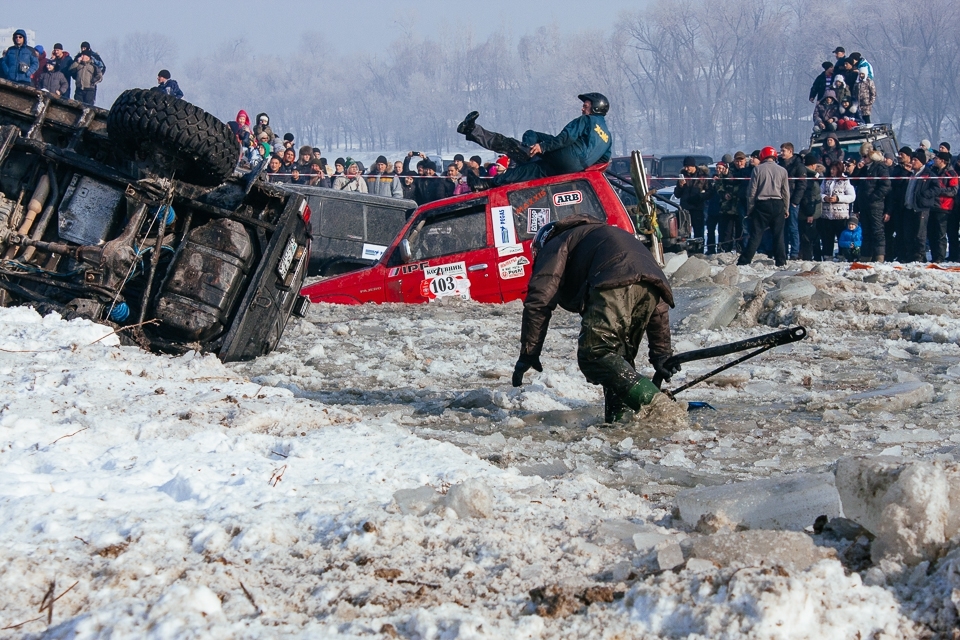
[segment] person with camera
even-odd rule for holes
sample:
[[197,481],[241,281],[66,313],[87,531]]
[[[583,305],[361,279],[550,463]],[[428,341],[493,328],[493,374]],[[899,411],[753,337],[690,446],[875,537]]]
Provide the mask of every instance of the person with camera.
[[[470,112],[457,128],[458,133],[465,135],[466,139],[493,151],[507,155],[516,165],[493,179],[489,184],[496,186],[582,171],[596,163],[610,161],[612,146],[612,136],[605,121],[609,108],[609,101],[602,93],[584,93],[577,97],[582,102],[581,116],[568,123],[557,136],[531,130],[525,132],[520,141],[495,132],[487,131],[475,123],[480,112]],[[468,181],[475,191],[488,186],[477,178],[467,174]]]
[[18,29],[12,36],[13,46],[6,49],[0,62],[0,73],[4,79],[17,83],[32,85],[32,76],[39,68],[39,57],[35,49],[27,45],[27,33],[22,29]]

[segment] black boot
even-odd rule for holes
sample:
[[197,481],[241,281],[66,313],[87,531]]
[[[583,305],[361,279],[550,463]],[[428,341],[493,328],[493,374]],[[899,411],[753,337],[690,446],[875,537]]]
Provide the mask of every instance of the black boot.
[[473,170],[467,170],[465,173],[467,183],[473,192],[477,192],[485,190],[491,186],[489,182],[481,179]]
[[469,135],[473,130],[475,122],[479,116],[479,111],[471,111],[457,127],[457,133],[465,135]]

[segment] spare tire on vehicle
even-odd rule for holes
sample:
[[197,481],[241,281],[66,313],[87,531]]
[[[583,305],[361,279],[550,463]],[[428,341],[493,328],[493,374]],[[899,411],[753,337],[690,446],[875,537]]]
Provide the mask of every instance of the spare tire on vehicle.
[[233,173],[241,152],[238,140],[228,125],[193,104],[158,91],[139,89],[131,89],[122,93],[113,104],[107,118],[108,135],[122,150],[139,160],[146,160],[157,173],[201,186],[217,186]]

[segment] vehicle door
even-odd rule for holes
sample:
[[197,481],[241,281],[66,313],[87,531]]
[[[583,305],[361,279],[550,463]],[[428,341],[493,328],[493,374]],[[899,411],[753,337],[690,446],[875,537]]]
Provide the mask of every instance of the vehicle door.
[[410,261],[404,261],[398,245],[387,262],[387,301],[422,303],[439,298],[453,296],[489,303],[502,301],[496,274],[496,251],[488,222],[489,215],[487,198],[478,198],[456,204],[420,211],[404,236],[410,247]]
[[506,245],[498,248],[497,274],[499,278],[502,298],[505,302],[525,298],[533,266],[530,245],[538,230],[547,223],[558,221],[575,214],[588,215],[606,223],[607,217],[594,188],[587,179],[577,179],[550,184],[514,189],[507,194],[509,206],[515,226],[518,250],[512,255],[505,251],[515,251]]

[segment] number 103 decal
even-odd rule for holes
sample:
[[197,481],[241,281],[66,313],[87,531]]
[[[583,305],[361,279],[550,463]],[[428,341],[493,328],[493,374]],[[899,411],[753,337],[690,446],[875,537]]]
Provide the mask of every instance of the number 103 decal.
[[430,299],[451,296],[459,296],[464,299],[470,299],[470,282],[467,275],[465,262],[454,263],[424,268],[424,278],[420,287],[420,292],[423,297]]

